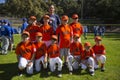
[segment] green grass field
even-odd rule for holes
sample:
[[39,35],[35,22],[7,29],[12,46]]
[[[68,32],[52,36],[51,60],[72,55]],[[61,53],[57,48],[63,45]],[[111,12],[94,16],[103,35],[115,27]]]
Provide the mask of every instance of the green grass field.
[[[107,58],[106,65],[105,64],[106,70],[105,72],[101,72],[100,70],[95,71],[95,75],[93,76],[91,76],[84,71],[82,71],[81,75],[79,72],[81,71],[78,71],[78,73],[71,75],[68,74],[68,70],[65,70],[64,68],[63,72],[62,70],[63,76],[62,78],[59,78],[55,75],[50,75],[49,77],[45,77],[44,73],[43,71],[39,73],[35,73],[31,76],[29,76],[25,74],[21,77],[17,76],[17,63],[16,56],[14,52],[15,51],[10,52],[6,55],[1,55],[0,53],[0,80],[120,80],[120,61],[119,63],[120,59],[120,34],[106,34],[106,35],[103,39],[103,44],[105,45],[107,54],[106,53]],[[84,40],[82,36],[82,43],[87,42],[85,41],[90,41],[92,45],[94,44],[93,35],[92,34],[88,35],[88,40]],[[18,34],[14,36],[15,42],[15,46],[20,40],[20,34],[19,36]]]

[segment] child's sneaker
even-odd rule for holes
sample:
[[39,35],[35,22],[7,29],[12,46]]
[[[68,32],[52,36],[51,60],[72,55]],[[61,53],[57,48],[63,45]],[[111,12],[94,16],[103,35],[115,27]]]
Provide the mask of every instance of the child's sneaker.
[[92,70],[90,73],[91,76],[94,76],[94,72]]
[[62,75],[61,71],[58,71],[58,77],[60,77],[61,79]]
[[105,70],[105,68],[103,67],[101,67],[101,72],[104,72]]
[[22,77],[21,76],[23,75],[21,71],[19,71],[18,74],[18,76]]
[[72,75],[73,74],[72,71],[69,71],[69,74]]

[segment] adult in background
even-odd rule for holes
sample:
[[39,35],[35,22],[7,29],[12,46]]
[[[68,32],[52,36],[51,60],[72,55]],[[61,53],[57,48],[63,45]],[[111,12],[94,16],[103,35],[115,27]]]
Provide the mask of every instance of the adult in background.
[[39,32],[40,32],[40,28],[39,27],[36,23],[37,23],[36,17],[35,16],[31,16],[29,19],[28,23],[29,21],[29,23],[28,27],[24,30],[27,31],[30,33],[30,40],[34,42],[36,39],[36,33]]
[[11,36],[7,36],[9,37],[9,48],[7,48],[11,51],[12,51],[14,43],[14,39],[13,35],[15,32],[14,33],[14,28],[12,27],[10,22],[8,22],[8,27],[11,33]]
[[88,28],[87,24],[86,26],[83,26],[83,27],[84,39],[87,39]]
[[22,20],[23,22],[21,28],[21,33],[26,29],[28,25],[27,20],[28,19],[24,18]]
[[94,36],[94,37],[98,35],[98,30],[99,26],[93,26]]
[[105,29],[105,27],[103,26],[99,26],[98,31],[99,36],[104,37]]
[[3,20],[3,21],[2,25],[0,29],[1,37],[2,43],[1,41],[2,46],[1,44],[2,51],[1,49],[2,53],[1,51],[2,54],[7,54],[8,49],[9,45],[9,39],[11,36],[11,28],[9,28],[8,23],[8,21],[7,20]]
[[[1,32],[0,34],[0,52],[1,50]],[[2,26],[2,20],[0,20],[0,30]]]
[[77,14],[73,14],[72,17],[73,22],[69,25],[71,26],[73,31],[73,36],[75,34],[79,34],[79,42],[81,42],[81,36],[83,33],[83,29],[82,25],[78,22],[79,19],[77,18],[79,18]]
[[[51,26],[52,28],[53,26],[54,33],[55,33],[58,26],[59,26],[61,22],[59,17],[56,13],[55,15],[55,6],[54,5],[50,5],[49,10],[48,16],[49,15],[50,16],[50,20],[49,23]],[[43,17],[40,21],[41,24],[43,24]]]

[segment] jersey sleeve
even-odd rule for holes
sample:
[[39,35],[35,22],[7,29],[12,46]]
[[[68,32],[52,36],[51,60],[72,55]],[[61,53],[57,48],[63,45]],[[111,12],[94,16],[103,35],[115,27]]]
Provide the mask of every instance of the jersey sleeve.
[[32,53],[34,54],[36,51],[36,47],[32,42]]
[[20,53],[20,48],[19,50],[20,44],[21,43],[19,43],[16,48],[15,51],[16,55],[19,55]]
[[94,59],[95,58],[95,54],[92,48],[91,48],[90,52],[91,50],[91,55]]
[[106,54],[105,46],[103,45],[102,44],[103,52],[101,53]]

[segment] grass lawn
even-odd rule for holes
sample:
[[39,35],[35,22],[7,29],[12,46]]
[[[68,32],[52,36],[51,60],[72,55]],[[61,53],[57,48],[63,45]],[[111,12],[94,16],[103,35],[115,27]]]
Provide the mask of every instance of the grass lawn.
[[[35,73],[31,76],[29,76],[25,74],[21,77],[17,76],[17,63],[16,56],[14,52],[15,51],[10,52],[6,55],[1,55],[0,53],[0,80],[120,80],[120,61],[119,63],[120,57],[120,35],[119,33],[117,34],[106,34],[104,38],[103,39],[103,44],[105,45],[107,54],[106,53],[107,58],[106,65],[105,64],[106,70],[105,72],[101,72],[100,70],[95,71],[95,75],[93,76],[91,76],[84,71],[82,71],[81,75],[79,72],[81,71],[78,71],[78,73],[71,75],[68,74],[68,70],[65,69],[61,72],[63,72],[63,77],[61,78],[59,78],[55,75],[50,75],[49,77],[45,77],[43,70],[41,73]],[[84,40],[82,36],[82,43],[87,42],[85,41],[90,41],[93,46],[94,43],[93,36],[91,33],[89,36],[88,34],[88,39],[86,40]],[[18,34],[14,36],[15,40],[15,46],[20,40],[20,34],[19,36]]]

